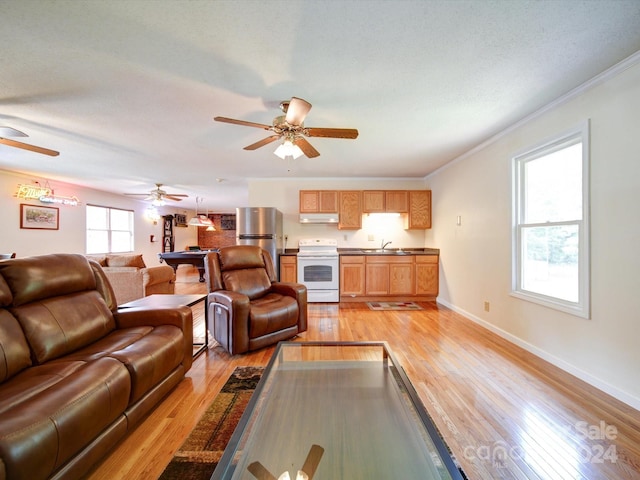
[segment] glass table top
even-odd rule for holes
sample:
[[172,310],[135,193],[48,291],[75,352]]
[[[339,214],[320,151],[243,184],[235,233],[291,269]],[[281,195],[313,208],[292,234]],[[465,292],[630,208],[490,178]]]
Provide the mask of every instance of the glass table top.
[[458,479],[462,478],[404,371],[396,361],[385,342],[281,342],[277,347],[238,426],[235,431],[211,479],[295,479],[300,470],[305,473],[297,478],[336,479]]

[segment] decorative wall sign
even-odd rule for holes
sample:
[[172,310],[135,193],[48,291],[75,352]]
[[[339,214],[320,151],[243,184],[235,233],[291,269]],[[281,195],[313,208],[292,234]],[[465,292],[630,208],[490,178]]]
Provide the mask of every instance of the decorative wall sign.
[[59,208],[55,207],[46,207],[34,205],[20,204],[20,228],[25,229],[40,229],[59,230]]
[[221,229],[224,230],[236,230],[236,215],[221,215]]
[[19,184],[15,196],[20,199],[31,200],[38,200],[43,203],[53,204],[52,203],[70,206],[77,206],[79,202],[78,198],[74,196],[65,196],[55,195],[52,189],[48,185],[44,186],[27,184]]

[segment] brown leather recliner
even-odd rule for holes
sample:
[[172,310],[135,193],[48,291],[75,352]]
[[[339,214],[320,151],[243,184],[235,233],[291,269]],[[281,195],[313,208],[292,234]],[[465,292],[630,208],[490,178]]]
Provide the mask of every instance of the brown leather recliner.
[[208,288],[208,308],[209,328],[215,338],[231,355],[256,350],[293,337],[307,329],[307,290],[303,284],[277,282],[271,255],[259,246],[238,245],[222,248],[205,256],[206,281]]

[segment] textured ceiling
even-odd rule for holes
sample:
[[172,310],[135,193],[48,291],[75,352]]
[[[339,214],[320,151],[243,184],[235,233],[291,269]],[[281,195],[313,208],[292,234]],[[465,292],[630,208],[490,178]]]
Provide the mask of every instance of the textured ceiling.
[[[181,206],[195,208],[195,196],[204,197],[203,207],[225,212],[246,203],[246,178],[283,177],[423,177],[608,68],[640,50],[640,4],[639,0],[493,1],[436,0],[400,1],[210,1],[140,1],[50,1],[8,0],[3,2],[0,59],[0,126],[9,126],[29,134],[25,142],[61,151],[53,158],[0,145],[0,168],[23,172],[118,193],[149,191],[159,181],[171,192],[191,195]],[[269,135],[260,129],[213,122],[216,115],[269,124],[279,114],[278,103],[293,96],[304,98],[314,105],[304,124],[313,127],[358,128],[358,140],[310,138],[321,157],[287,162],[273,155],[276,143],[251,152],[242,148]]]

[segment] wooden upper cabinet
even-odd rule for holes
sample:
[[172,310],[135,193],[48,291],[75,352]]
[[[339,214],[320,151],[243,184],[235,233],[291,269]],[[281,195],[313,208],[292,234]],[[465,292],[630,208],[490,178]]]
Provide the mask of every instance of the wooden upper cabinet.
[[363,213],[374,213],[385,212],[385,192],[383,191],[366,190],[362,192],[363,208]]
[[385,211],[388,212],[406,213],[409,209],[408,192],[406,191],[399,190],[397,191],[385,191]]
[[408,192],[409,198],[409,209],[405,225],[405,229],[427,229],[431,228],[431,190],[416,190]]
[[363,193],[363,213],[382,213],[386,212],[399,213],[404,213],[408,212],[408,192],[404,190],[393,190],[389,191],[377,190],[365,190]]
[[299,190],[299,213],[338,213],[338,192],[334,190]]
[[431,190],[426,190],[299,190],[299,213],[339,213],[338,229],[347,229],[356,230],[362,228],[362,213],[381,213],[386,212],[401,213],[405,219],[404,228],[410,230],[431,229]]
[[362,200],[361,191],[338,191],[339,207],[339,216],[338,229],[361,229],[362,225]]

